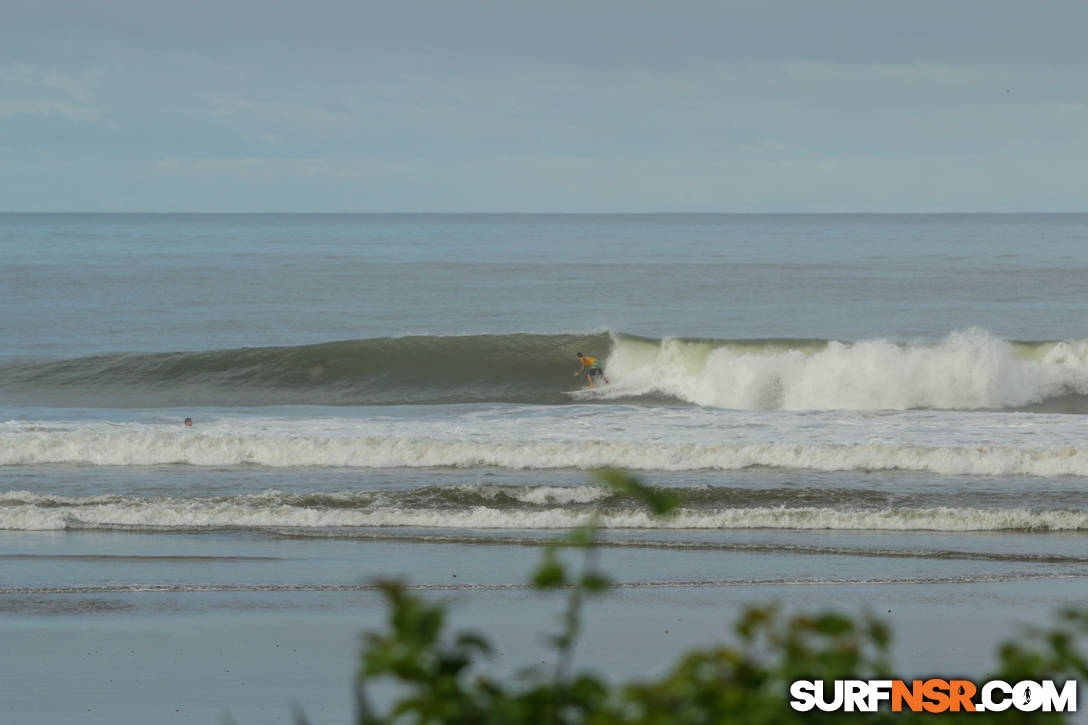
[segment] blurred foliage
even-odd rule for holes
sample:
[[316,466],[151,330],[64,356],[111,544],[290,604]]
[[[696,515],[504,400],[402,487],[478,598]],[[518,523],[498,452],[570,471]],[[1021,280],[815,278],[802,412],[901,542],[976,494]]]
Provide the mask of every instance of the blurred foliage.
[[[1067,714],[1034,711],[916,713],[889,711],[887,703],[877,713],[797,712],[790,707],[789,685],[796,680],[897,679],[890,666],[891,631],[878,619],[831,612],[785,616],[777,606],[747,607],[733,627],[736,642],[689,652],[666,674],[646,681],[616,684],[597,674],[572,672],[573,651],[581,629],[581,610],[586,598],[607,591],[609,581],[597,567],[597,524],[595,519],[548,546],[530,580],[535,588],[569,591],[560,631],[549,639],[557,654],[555,671],[528,670],[508,681],[493,679],[481,665],[493,650],[484,635],[471,632],[447,634],[445,606],[430,603],[394,581],[381,584],[390,614],[384,632],[366,634],[357,683],[357,722],[361,725],[447,724],[482,725],[662,725],[824,723],[858,720],[873,723],[967,722],[974,723],[1065,723]],[[1088,611],[1062,611],[1052,628],[1026,631],[1019,641],[1001,645],[993,671],[971,678],[977,683],[997,678],[1012,683],[1023,680],[1064,680],[1088,677],[1088,664],[1076,644],[1088,630]],[[643,502],[655,515],[666,516],[677,506],[673,498],[618,471],[602,471],[597,477],[612,487]],[[366,684],[382,680],[394,682],[395,700],[379,713],[369,703]],[[581,571],[571,571],[560,552],[565,549],[583,552]]]

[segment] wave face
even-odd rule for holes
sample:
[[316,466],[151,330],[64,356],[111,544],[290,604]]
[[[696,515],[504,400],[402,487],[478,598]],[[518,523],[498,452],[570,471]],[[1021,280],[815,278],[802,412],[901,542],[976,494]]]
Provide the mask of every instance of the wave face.
[[900,505],[887,493],[831,490],[820,491],[742,490],[723,488],[669,489],[682,503],[675,515],[665,519],[652,517],[634,500],[597,486],[512,486],[472,484],[459,486],[426,487],[404,491],[366,491],[298,494],[272,490],[256,494],[214,497],[65,496],[15,491],[0,494],[0,530],[98,529],[140,531],[221,530],[327,531],[332,535],[351,536],[350,529],[397,527],[452,529],[565,529],[585,523],[594,512],[601,527],[610,529],[715,530],[739,529],[810,529],[912,531],[1088,531],[1088,512],[1077,509],[994,508],[939,505]]
[[646,400],[749,410],[872,410],[887,409],[1016,410],[1088,413],[1088,340],[1020,342],[1002,340],[980,329],[954,332],[939,342],[911,343],[888,341],[653,339],[622,334],[548,335],[423,336],[354,340],[302,346],[153,354],[116,354],[47,362],[10,361],[0,364],[0,403],[76,407],[169,407],[192,406],[441,404],[491,402],[559,404],[583,397],[562,392],[581,385],[571,380],[578,350],[604,357],[612,384],[593,393],[593,400]]
[[610,346],[610,335],[560,335],[514,334],[465,336],[418,336],[353,340],[301,346],[151,354],[114,354],[51,362],[11,362],[0,365],[0,398],[19,404],[76,407],[167,407],[194,406],[439,404],[483,402],[562,403],[571,400],[561,392],[576,386],[571,376],[577,365],[575,352],[604,355]]

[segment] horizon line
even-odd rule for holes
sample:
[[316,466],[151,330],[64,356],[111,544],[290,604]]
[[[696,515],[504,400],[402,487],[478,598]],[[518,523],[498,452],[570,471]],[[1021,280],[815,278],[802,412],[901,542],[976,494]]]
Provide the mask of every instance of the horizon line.
[[992,211],[978,210],[940,211],[297,211],[159,211],[153,210],[131,211],[102,211],[80,210],[47,211],[35,210],[0,210],[0,215],[191,215],[239,215],[300,215],[355,216],[699,216],[878,216],[894,215],[905,216],[1003,215],[1007,216],[1026,215],[1086,215],[1088,211],[1048,210],[1016,211]]

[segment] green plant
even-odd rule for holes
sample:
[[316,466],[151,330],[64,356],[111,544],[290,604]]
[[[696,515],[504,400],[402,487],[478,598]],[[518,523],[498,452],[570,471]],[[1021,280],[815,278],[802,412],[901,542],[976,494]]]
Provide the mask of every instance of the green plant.
[[[747,607],[733,628],[737,642],[687,653],[671,671],[655,680],[614,685],[593,674],[572,672],[574,647],[582,627],[582,609],[587,598],[605,593],[610,583],[598,567],[596,518],[548,545],[531,579],[534,588],[568,590],[560,631],[549,639],[557,654],[553,672],[529,671],[511,681],[499,681],[483,673],[478,664],[492,651],[487,638],[475,632],[446,633],[446,608],[426,601],[395,581],[381,584],[390,613],[386,630],[366,635],[357,682],[357,722],[361,725],[419,724],[542,725],[698,725],[724,722],[750,725],[829,722],[863,718],[866,722],[917,723],[933,719],[928,713],[878,711],[874,713],[798,712],[790,707],[789,685],[796,680],[891,679],[889,657],[891,634],[886,624],[872,617],[855,617],[833,612],[784,616],[777,607]],[[1028,632],[1024,641],[1002,645],[996,669],[984,678],[1010,681],[1088,677],[1088,664],[1076,644],[1088,629],[1088,612],[1063,611],[1055,628]],[[677,505],[672,497],[617,471],[602,471],[597,477],[614,489],[641,501],[656,515],[667,516]],[[1062,723],[1062,713],[1004,711],[941,714],[941,722],[1000,723]],[[366,684],[383,678],[396,684],[395,701],[382,712],[376,712],[367,697]],[[581,569],[574,571],[564,562],[563,549],[583,552]]]

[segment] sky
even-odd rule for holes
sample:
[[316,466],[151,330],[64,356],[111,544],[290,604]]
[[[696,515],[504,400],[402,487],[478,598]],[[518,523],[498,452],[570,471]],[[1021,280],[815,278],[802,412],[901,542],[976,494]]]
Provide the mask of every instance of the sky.
[[1088,212],[1088,3],[1081,0],[667,0],[382,0],[214,0],[0,0],[0,211],[324,212]]

